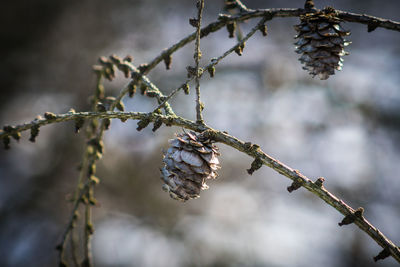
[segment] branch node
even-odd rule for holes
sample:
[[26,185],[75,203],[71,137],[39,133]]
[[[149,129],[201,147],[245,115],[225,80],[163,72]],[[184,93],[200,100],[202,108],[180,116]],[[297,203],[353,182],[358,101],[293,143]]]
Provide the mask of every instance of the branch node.
[[378,260],[382,260],[390,256],[391,255],[390,251],[388,247],[387,247],[383,249],[377,256],[373,257],[373,259],[376,263]]
[[53,120],[57,118],[57,117],[54,113],[50,112],[45,112],[44,115],[45,119],[49,120]]
[[140,87],[140,93],[141,95],[145,95],[147,88],[146,84],[142,83]]
[[92,225],[89,221],[86,225],[86,231],[91,235],[93,235],[94,231],[94,228],[93,223]]
[[187,77],[190,78],[194,77],[196,74],[196,68],[195,68],[191,66],[187,66],[186,68],[187,72]]
[[304,181],[300,178],[297,178],[299,179],[294,180],[291,185],[287,187],[288,192],[290,193],[298,189],[302,186],[303,182]]
[[103,56],[99,58],[99,62],[102,66],[103,68],[102,73],[106,79],[110,80],[111,82],[115,77],[115,67],[112,62],[112,61],[107,58]]
[[260,149],[260,146],[256,144],[252,144],[251,142],[245,142],[244,145],[245,148],[248,152],[253,153]]
[[[159,93],[155,91],[145,90],[145,94],[147,97],[154,98],[160,95],[159,94]],[[161,98],[165,98],[164,99],[159,99],[162,101],[166,100],[165,99],[166,98],[165,97],[161,97]]]
[[16,139],[17,143],[19,141],[21,137],[21,133],[19,132],[15,132],[10,135],[14,138],[15,141]]
[[76,209],[76,211],[74,211],[73,218],[71,219],[76,220],[79,218],[79,213]]
[[169,70],[171,68],[172,58],[171,54],[167,54],[163,59],[167,70]]
[[8,133],[11,133],[14,129],[14,127],[10,125],[5,125],[3,128],[4,131]]
[[94,148],[95,152],[98,152],[102,154],[104,151],[104,146],[103,141],[96,139],[98,138],[93,138],[88,141],[88,145],[92,146]]
[[116,107],[119,111],[123,112],[125,109],[125,107],[122,101],[119,101],[116,103]]
[[34,142],[35,142],[37,135],[38,137],[39,131],[40,126],[36,124],[37,125],[33,125],[31,129],[31,135],[29,141]]
[[88,175],[90,176],[95,174],[96,172],[96,165],[94,164],[90,164],[88,167]]
[[256,157],[252,163],[251,164],[251,168],[249,169],[247,169],[248,174],[251,175],[257,170],[261,168],[263,165],[263,161],[260,159],[262,158]]
[[197,28],[199,25],[199,20],[194,18],[190,18],[189,20],[189,24],[193,27]]
[[243,54],[243,50],[245,46],[245,42],[243,42],[243,43],[239,45],[235,48],[235,52],[240,56]]
[[260,146],[256,144],[251,144],[250,149],[249,147],[249,151],[253,153],[258,151],[260,148]]
[[228,24],[227,22],[226,28],[227,26],[227,30],[229,34],[229,38],[234,38],[235,34],[236,26],[236,22],[229,22]]
[[199,135],[199,140],[203,141],[207,140],[216,141],[216,131],[211,129],[208,129],[204,131]]
[[140,131],[148,126],[150,122],[151,122],[149,118],[145,117],[147,118],[144,118],[137,123],[138,127],[137,126],[137,131]]
[[362,219],[364,215],[364,209],[363,207],[359,207],[354,213],[355,216]]
[[136,92],[136,81],[134,80],[130,82],[128,86],[128,93],[130,98],[132,98]]
[[79,133],[80,130],[84,124],[85,120],[82,118],[79,118],[75,119],[75,133]]
[[244,146],[246,149],[247,150],[249,150],[252,145],[252,143],[250,142],[246,142],[245,141]]
[[306,0],[304,7],[307,11],[314,9],[315,9],[314,1],[312,0]]
[[268,28],[267,25],[263,24],[259,27],[259,29],[263,36],[267,36],[268,32]]
[[363,217],[363,215],[364,209],[361,207],[354,211],[356,212],[346,215],[340,223],[338,223],[339,226],[348,225],[354,223],[354,221],[358,218],[362,219]]
[[379,25],[379,22],[377,20],[373,20],[369,22],[367,26],[367,32],[371,32],[375,30]]
[[173,117],[169,117],[168,116],[167,121],[165,124],[166,126],[171,127],[173,122]]
[[319,187],[323,187],[323,183],[325,182],[325,178],[321,177],[319,177],[314,183],[315,185]]
[[184,84],[182,88],[183,88],[184,93],[187,95],[189,95],[190,91],[190,88],[188,83]]
[[159,129],[162,125],[162,120],[161,118],[157,118],[154,123],[153,126],[153,127],[152,131],[154,132]]
[[215,75],[215,67],[214,66],[210,66],[207,70],[211,78],[213,78]]
[[109,118],[105,118],[103,121],[104,123],[104,128],[105,130],[109,130],[110,124],[111,124],[111,120]]
[[148,68],[148,64],[143,64],[139,65],[138,69],[141,74],[145,73],[146,72]]
[[121,58],[114,54],[113,54],[110,56],[109,57],[112,63],[117,65],[120,64],[121,64],[122,60]]
[[[17,131],[16,131],[15,127],[8,125],[7,125],[3,127],[4,132],[8,133],[14,140],[19,141],[21,137],[21,133]],[[7,141],[5,136],[3,140],[6,149],[10,149],[9,144],[10,141],[8,139],[8,144],[6,146]],[[7,138],[10,139],[9,137]]]
[[[199,103],[199,107],[200,111],[203,111],[205,107],[204,103],[200,101]],[[197,121],[200,122],[202,124],[203,124],[205,123],[201,120],[203,119]]]
[[104,103],[100,102],[98,102],[96,106],[96,110],[100,112],[106,112],[107,110],[107,109]]
[[130,55],[128,55],[124,57],[124,61],[132,63],[130,62],[133,62],[133,57]]

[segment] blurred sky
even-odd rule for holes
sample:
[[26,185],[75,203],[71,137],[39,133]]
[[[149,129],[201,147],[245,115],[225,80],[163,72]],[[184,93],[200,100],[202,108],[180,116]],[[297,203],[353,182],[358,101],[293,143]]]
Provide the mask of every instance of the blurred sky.
[[[344,23],[344,27],[352,31],[343,69],[325,81],[314,80],[302,69],[293,45],[297,18],[277,18],[267,23],[269,32],[267,39],[258,33],[248,41],[243,56],[230,55],[217,67],[215,79],[202,78],[202,100],[205,104],[204,116],[207,124],[226,131],[242,140],[259,144],[265,152],[313,179],[322,176],[326,178],[326,187],[353,207],[365,207],[365,217],[396,243],[400,245],[400,184],[397,167],[400,160],[400,33],[379,28],[369,34],[364,24]],[[95,193],[100,205],[94,208],[95,232],[93,243],[94,262],[98,266],[389,266],[397,266],[392,258],[376,263],[371,260],[382,249],[353,225],[340,228],[336,225],[343,217],[318,198],[302,189],[289,194],[286,190],[291,181],[266,167],[249,176],[246,171],[250,166],[252,159],[224,145],[220,145],[222,168],[218,179],[208,183],[211,188],[201,193],[201,198],[182,204],[171,199],[161,188],[159,169],[162,163],[162,150],[180,129],[165,127],[153,134],[150,127],[137,133],[135,121],[114,121],[105,136],[105,154],[98,166],[97,176],[102,180]],[[99,57],[114,54],[119,56],[132,55],[136,65],[150,61],[163,50],[194,31],[187,21],[196,14],[195,1],[59,0],[5,1],[1,11],[0,125],[24,123],[45,112],[63,113],[72,108],[81,111],[89,109],[88,99],[93,91],[96,81],[91,69]],[[76,186],[80,158],[83,152],[84,134],[75,135],[73,123],[41,127],[36,143],[32,144],[26,132],[19,144],[12,142],[10,151],[0,150],[0,266],[54,266],[57,262],[55,245],[59,242],[71,208],[66,200]],[[186,79],[186,66],[193,65],[194,44],[190,44],[173,55],[172,70],[166,71],[162,63],[148,76],[163,92],[169,93]],[[330,5],[338,9],[400,21],[400,5],[398,0],[317,1],[318,8]],[[202,64],[221,54],[235,44],[224,28],[200,41],[203,53]],[[178,115],[195,119],[194,90],[189,96],[179,94],[170,102]],[[243,0],[251,8],[302,7],[303,1],[271,1]],[[138,95],[124,102],[128,111],[151,111],[155,106],[154,100]],[[205,0],[204,23],[215,21],[222,10],[223,2]],[[120,74],[113,83],[105,82],[107,95],[115,95],[127,81]],[[240,24],[245,35],[259,19]]]

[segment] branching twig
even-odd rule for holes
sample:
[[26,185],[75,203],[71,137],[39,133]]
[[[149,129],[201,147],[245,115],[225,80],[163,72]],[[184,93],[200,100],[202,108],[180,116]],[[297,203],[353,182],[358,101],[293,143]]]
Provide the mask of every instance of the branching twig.
[[[225,16],[225,20],[219,20],[211,23],[201,29],[201,38],[206,36],[211,33],[217,31],[231,22],[236,21],[242,21],[258,17],[266,17],[270,19],[277,17],[298,17],[306,12],[303,8],[279,8],[281,9],[272,8],[270,9],[264,9],[250,10],[247,12],[243,12],[233,16]],[[336,10],[338,17],[345,21],[364,24],[368,25],[373,24],[379,27],[400,32],[400,22],[393,21],[364,14],[359,14]],[[148,73],[152,69],[164,59],[166,55],[170,55],[195,39],[197,33],[192,33],[179,41],[167,49],[163,50],[163,52],[152,60],[146,65],[147,67],[144,73]]]
[[[232,147],[246,154],[255,159],[261,160],[263,164],[273,169],[279,173],[298,183],[303,187],[317,196],[345,216],[353,215],[355,210],[330,192],[322,185],[321,178],[314,182],[298,171],[289,167],[265,153],[258,146],[248,142],[244,142],[226,133],[215,130],[206,125],[200,125],[193,121],[188,120],[178,116],[168,116],[152,113],[130,112],[108,112],[83,112],[72,114],[68,114],[54,115],[58,118],[53,122],[59,122],[73,120],[77,118],[89,119],[98,118],[109,118],[128,119],[156,121],[158,119],[166,124],[178,126],[200,132],[208,130],[212,135],[213,139]],[[362,216],[355,216],[354,222],[361,230],[365,232],[379,245],[383,248],[387,248],[391,255],[400,263],[400,249],[377,228],[374,226]],[[88,190],[89,186],[85,185],[81,192],[80,197],[75,201],[75,205],[73,211],[76,211],[79,201]],[[25,124],[24,129],[27,130],[31,124]],[[70,220],[67,230],[71,227],[73,220]],[[64,235],[65,237],[68,233],[68,230]],[[71,219],[74,214],[72,211]]]
[[[212,59],[211,62],[203,67],[202,68],[204,71],[198,74],[200,79],[204,74],[206,69],[207,70],[213,70],[218,63],[227,56],[233,52],[237,50],[237,48],[243,46],[243,44],[253,36],[268,19],[267,17],[264,17],[256,26],[252,28],[248,34],[240,41],[228,50],[224,52],[221,56]],[[178,92],[186,86],[194,79],[194,77],[190,77],[179,87],[173,90],[164,100],[158,107],[153,110],[157,110],[163,107],[166,102],[170,99]]]

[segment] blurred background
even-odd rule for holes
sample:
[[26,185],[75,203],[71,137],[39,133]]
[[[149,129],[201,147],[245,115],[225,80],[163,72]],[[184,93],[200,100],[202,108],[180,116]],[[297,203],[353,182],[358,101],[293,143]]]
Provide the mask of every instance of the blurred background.
[[[95,266],[398,266],[392,258],[374,263],[372,259],[382,249],[354,225],[337,227],[343,216],[303,188],[290,194],[285,190],[291,181],[264,166],[250,177],[246,171],[253,159],[221,144],[221,167],[219,179],[209,182],[210,189],[202,192],[200,198],[183,204],[173,200],[161,189],[159,169],[162,163],[162,150],[180,129],[163,127],[154,134],[149,127],[137,133],[135,121],[114,121],[105,136],[105,155],[98,165],[97,175],[101,180],[94,193],[100,204],[94,210],[95,232],[93,244]],[[352,31],[343,70],[325,81],[311,78],[301,67],[293,46],[295,32],[292,26],[298,23],[298,18],[278,18],[268,22],[269,34],[265,39],[259,32],[247,43],[243,56],[230,55],[217,67],[215,79],[202,79],[202,100],[205,104],[204,116],[207,123],[217,129],[226,131],[242,140],[259,144],[265,152],[314,179],[323,175],[326,187],[353,207],[365,207],[365,217],[396,243],[400,245],[400,183],[397,165],[400,161],[400,33],[379,28],[369,34],[365,25],[345,22],[344,27]],[[187,20],[196,15],[195,1],[179,0],[162,1],[158,0],[85,0],[5,1],[1,10],[0,125],[24,123],[45,112],[63,113],[72,108],[82,112],[89,109],[88,99],[96,85],[91,67],[101,55],[132,55],[136,65],[150,61],[164,49],[194,31]],[[36,143],[28,142],[29,134],[25,133],[19,144],[12,142],[10,152],[0,148],[0,266],[54,266],[58,263],[55,246],[60,240],[72,207],[66,200],[76,186],[78,174],[77,168],[83,151],[84,133],[75,134],[72,122],[41,127]],[[165,94],[180,85],[186,76],[185,66],[193,65],[193,43],[173,55],[172,70],[166,71],[162,63],[148,76]],[[330,5],[341,10],[369,14],[399,21],[400,5],[397,0],[333,1],[315,0],[318,8]],[[204,63],[221,54],[235,44],[224,28],[201,41]],[[191,119],[195,118],[194,89],[189,96],[179,94],[171,103],[177,114]],[[302,7],[303,1],[243,0],[251,8]],[[155,106],[154,100],[138,95],[124,102],[128,111],[151,111]],[[204,24],[215,21],[223,6],[223,1],[206,1]],[[127,81],[120,75],[113,83],[105,82],[107,95],[116,95]],[[259,19],[255,19],[239,25],[245,34]]]

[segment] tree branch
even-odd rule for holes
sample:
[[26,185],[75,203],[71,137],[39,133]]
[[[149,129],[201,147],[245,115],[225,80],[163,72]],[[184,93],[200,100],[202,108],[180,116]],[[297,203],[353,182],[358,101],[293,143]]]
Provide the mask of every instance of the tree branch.
[[[216,32],[227,24],[234,21],[238,22],[258,17],[266,17],[270,20],[276,17],[298,17],[306,13],[306,10],[301,8],[279,8],[281,9],[272,8],[270,9],[264,9],[250,10],[247,12],[243,12],[233,16],[226,15],[224,20],[219,20],[211,23],[201,29],[201,38],[202,38],[213,32]],[[338,17],[344,20],[344,21],[358,23],[369,25],[375,25],[378,27],[396,31],[400,31],[400,22],[385,19],[364,14],[359,14],[336,10]],[[168,55],[172,54],[192,41],[195,40],[196,33],[192,33],[165,50],[159,55],[148,63],[144,73],[146,74],[164,59]]]
[[[83,112],[71,114],[71,113],[56,115],[56,119],[52,121],[44,119],[34,123],[28,123],[21,126],[16,126],[16,129],[23,130],[27,130],[34,125],[38,123],[42,125],[73,120],[77,118],[88,119],[98,118],[123,119],[148,120],[152,122],[160,120],[167,125],[173,125],[193,130],[199,132],[208,131],[214,140],[225,144],[254,158],[259,160],[265,165],[295,182],[317,196],[345,216],[353,216],[352,222],[371,237],[374,241],[384,249],[389,251],[391,256],[400,263],[400,249],[376,227],[366,220],[363,215],[355,216],[356,211],[342,200],[337,197],[326,189],[322,184],[323,180],[319,179],[314,182],[298,171],[289,167],[262,151],[259,146],[248,142],[244,142],[224,132],[215,130],[208,126],[191,121],[178,116],[169,116],[153,113],[131,112],[109,112]],[[77,205],[82,197],[87,191],[89,186],[85,185],[80,194],[80,197],[76,200],[72,215],[77,208]],[[71,227],[73,220],[71,220],[67,229]]]

